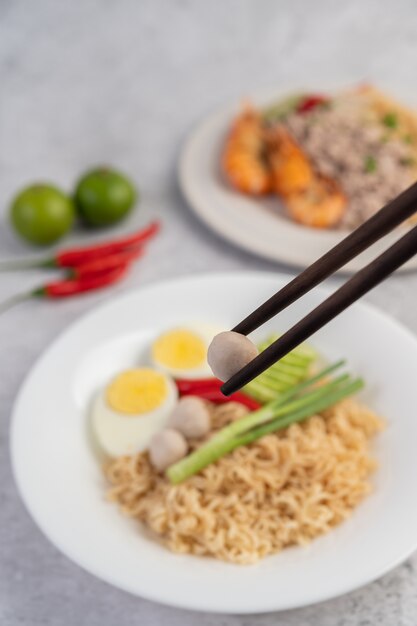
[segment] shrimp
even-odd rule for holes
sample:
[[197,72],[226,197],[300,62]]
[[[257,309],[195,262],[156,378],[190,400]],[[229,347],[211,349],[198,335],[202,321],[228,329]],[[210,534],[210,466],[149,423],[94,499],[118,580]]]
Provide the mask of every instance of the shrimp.
[[294,220],[304,225],[320,228],[329,228],[337,224],[345,212],[347,200],[338,183],[332,179],[322,175],[317,174],[310,185],[305,188],[288,195],[283,199],[290,215]]
[[267,140],[269,160],[272,172],[274,191],[281,196],[291,217],[296,221],[303,224],[320,228],[327,228],[335,225],[341,218],[345,210],[347,201],[338,183],[332,179],[316,172],[308,157],[303,151],[292,136],[283,126],[279,125],[268,131]]
[[315,171],[308,157],[285,127],[279,124],[269,129],[264,127],[261,115],[252,108],[247,108],[235,121],[227,139],[222,156],[223,171],[232,185],[242,192],[253,195],[260,195],[273,191],[281,196],[291,217],[299,223],[320,228],[327,228],[335,225],[341,218],[345,210],[347,202],[346,198],[337,182]]
[[261,195],[271,191],[271,174],[266,157],[265,133],[261,116],[258,112],[251,108],[248,108],[237,117],[227,138],[222,156],[222,168],[229,182],[238,190],[251,195]]
[[291,134],[281,125],[277,125],[270,129],[267,134],[268,157],[272,172],[273,190],[280,195],[286,196],[299,192],[311,185],[314,178],[314,171],[308,158],[293,138]]

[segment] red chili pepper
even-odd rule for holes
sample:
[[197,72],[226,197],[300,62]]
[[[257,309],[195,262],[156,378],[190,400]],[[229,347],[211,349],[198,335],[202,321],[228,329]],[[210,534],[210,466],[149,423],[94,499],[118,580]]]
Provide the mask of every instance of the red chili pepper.
[[245,406],[251,410],[256,410],[261,406],[258,402],[241,392],[235,392],[229,396],[225,396],[220,389],[223,383],[214,377],[209,379],[191,380],[176,380],[176,384],[180,394],[180,396],[193,395],[197,396],[215,403],[225,403],[231,401],[237,402]]
[[155,221],[145,228],[125,238],[110,242],[87,247],[70,249],[58,252],[54,259],[55,264],[60,267],[74,267],[92,260],[123,251],[141,244],[153,237],[159,231],[160,227],[159,222]]
[[211,389],[215,388],[220,389],[223,383],[218,378],[210,377],[212,378],[198,379],[177,379],[175,382],[179,391],[180,395],[188,393],[193,392],[194,389]]
[[261,405],[257,402],[248,396],[247,396],[241,392],[236,392],[227,397],[218,389],[212,388],[214,389],[203,389],[199,390],[197,389],[192,392],[186,392],[180,395],[185,396],[194,395],[217,404],[221,404],[233,401],[241,404],[252,410],[257,410]]
[[102,288],[117,282],[123,277],[129,266],[127,262],[105,272],[89,274],[73,278],[68,278],[64,280],[47,283],[41,287],[25,293],[17,295],[0,304],[0,313],[4,312],[15,305],[32,298],[37,297],[56,299],[67,297]]
[[128,268],[127,262],[105,273],[89,275],[48,283],[31,293],[33,296],[44,297],[53,299],[72,296],[81,293],[98,289],[117,282],[124,276]]
[[326,97],[321,95],[311,95],[305,97],[298,105],[296,111],[299,113],[305,113],[309,112],[318,106],[326,103],[330,100]]
[[129,250],[122,252],[109,255],[89,261],[74,268],[74,273],[75,277],[80,278],[95,274],[101,274],[117,268],[123,265],[128,265],[143,254],[143,248],[139,248],[137,249]]
[[86,247],[68,249],[59,251],[52,257],[39,260],[25,259],[0,262],[0,271],[4,271],[42,267],[52,267],[73,268],[87,263],[91,261],[130,250],[139,248],[147,241],[157,234],[160,228],[160,222],[154,221],[148,226],[124,238]]

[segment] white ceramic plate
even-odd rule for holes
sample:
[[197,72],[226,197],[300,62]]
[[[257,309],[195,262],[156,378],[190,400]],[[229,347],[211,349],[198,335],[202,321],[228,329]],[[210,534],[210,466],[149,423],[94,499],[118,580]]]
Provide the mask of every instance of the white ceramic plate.
[[[236,245],[265,258],[303,268],[309,265],[345,237],[349,231],[314,229],[297,224],[286,217],[278,198],[259,199],[244,195],[232,189],[223,179],[220,169],[220,157],[222,146],[232,120],[241,109],[242,103],[240,99],[206,119],[194,130],[183,148],[179,165],[179,180],[182,191],[191,209],[213,230]],[[352,272],[358,270],[393,243],[403,234],[403,229],[398,229],[345,266],[340,272]],[[317,91],[317,85],[311,86],[297,84],[265,93],[250,94],[250,101],[262,108],[292,93],[307,91]],[[417,256],[401,269],[413,269],[417,267]],[[322,86],[324,91],[331,90],[334,85]],[[405,97],[404,101],[411,104],[413,99]]]
[[[388,418],[388,428],[377,440],[375,452],[381,466],[374,479],[374,492],[343,525],[304,548],[290,548],[253,566],[237,566],[206,558],[173,554],[150,538],[137,523],[123,517],[104,497],[106,486],[88,434],[87,408],[93,392],[117,370],[144,360],[151,338],[163,328],[198,320],[230,327],[286,282],[284,277],[270,274],[236,273],[193,277],[157,284],[123,296],[87,315],[67,330],[40,359],[22,387],[14,409],[11,432],[11,452],[16,482],[27,508],[47,537],[65,554],[89,572],[122,589],[162,603],[203,611],[246,613],[285,609],[318,602],[347,592],[378,577],[407,558],[417,546],[417,501],[414,495],[414,480],[417,474],[417,433],[415,379],[417,368],[417,340],[396,322],[371,307],[356,304],[315,336],[313,342],[330,360],[347,356],[351,369],[365,376],[367,383],[366,400]],[[315,290],[263,328],[260,336],[272,329],[284,330],[326,296],[327,291]]]

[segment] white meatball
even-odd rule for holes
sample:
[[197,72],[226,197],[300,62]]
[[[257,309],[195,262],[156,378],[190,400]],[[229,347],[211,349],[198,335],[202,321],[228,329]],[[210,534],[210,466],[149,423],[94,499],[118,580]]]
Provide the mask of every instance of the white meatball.
[[206,403],[200,398],[196,396],[185,396],[179,400],[168,421],[168,426],[179,431],[188,439],[197,439],[203,437],[210,431],[211,425],[210,414]]
[[226,381],[251,361],[258,355],[258,350],[254,344],[245,336],[232,331],[225,331],[215,336],[209,347],[207,358],[214,375],[222,381]]
[[155,434],[150,442],[149,453],[151,463],[157,470],[161,472],[182,458],[187,454],[188,446],[184,436],[178,431],[171,429],[165,429]]

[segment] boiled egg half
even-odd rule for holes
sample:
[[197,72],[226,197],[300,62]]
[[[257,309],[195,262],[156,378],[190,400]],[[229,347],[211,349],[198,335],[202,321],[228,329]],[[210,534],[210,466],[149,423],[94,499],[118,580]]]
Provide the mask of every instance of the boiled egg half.
[[206,324],[193,324],[168,330],[159,335],[154,341],[151,348],[151,357],[153,365],[176,378],[198,379],[213,376],[207,361],[207,350],[214,336],[219,332],[219,328]]
[[93,430],[98,443],[105,453],[113,457],[133,454],[147,449],[153,435],[164,427],[177,401],[178,394],[174,382],[163,372],[147,367],[142,367],[121,372],[101,391],[97,395],[93,403],[91,417]]

